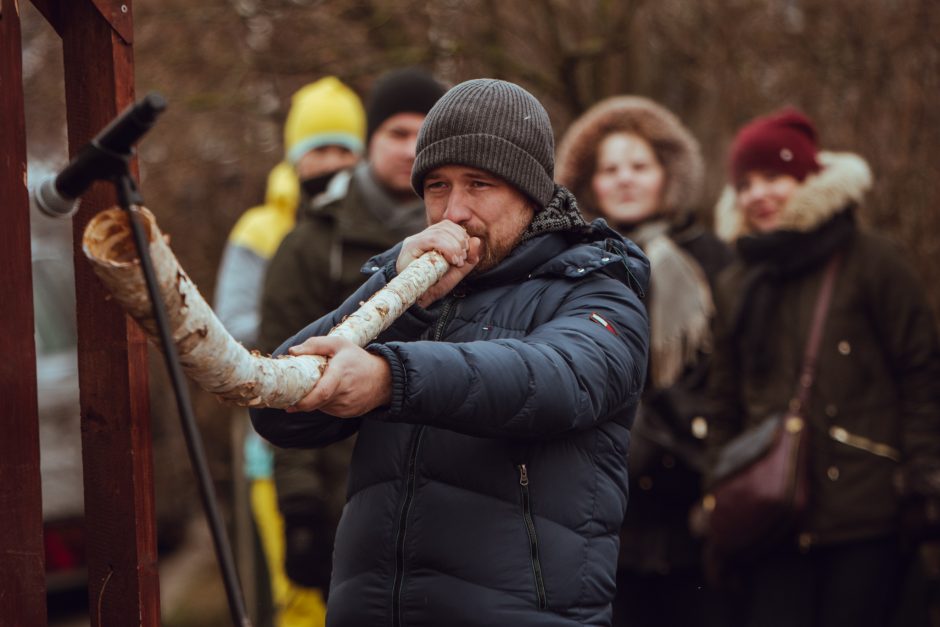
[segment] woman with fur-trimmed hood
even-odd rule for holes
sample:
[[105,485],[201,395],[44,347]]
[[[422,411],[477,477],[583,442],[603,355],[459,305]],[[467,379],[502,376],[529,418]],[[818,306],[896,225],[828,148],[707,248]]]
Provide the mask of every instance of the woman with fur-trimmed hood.
[[710,390],[716,404],[708,439],[709,454],[776,411],[785,410],[796,389],[813,312],[825,271],[833,257],[839,261],[808,402],[803,409],[810,431],[810,506],[799,526],[762,555],[730,566],[745,584],[745,625],[888,625],[898,599],[897,584],[904,570],[899,520],[903,508],[895,480],[935,467],[940,457],[940,357],[935,322],[918,281],[894,245],[858,225],[856,215],[873,178],[865,161],[854,154],[817,152],[815,127],[804,114],[789,108],[750,122],[739,131],[730,150],[730,187],[718,206],[717,232],[736,247],[740,260],[721,275],[716,293],[716,341]]
[[617,597],[614,603],[613,625],[703,624],[703,595],[699,544],[690,534],[687,522],[690,508],[699,498],[703,457],[702,441],[708,425],[700,402],[706,379],[707,359],[712,341],[710,327],[713,313],[712,278],[731,260],[730,250],[694,219],[693,211],[700,195],[704,169],[698,143],[676,116],[650,99],[620,95],[598,103],[572,124],[559,146],[557,179],[575,194],[586,217],[601,218],[641,246],[651,261],[652,285],[646,301],[651,323],[651,355],[647,386],[633,431],[630,449],[630,501],[621,537]]

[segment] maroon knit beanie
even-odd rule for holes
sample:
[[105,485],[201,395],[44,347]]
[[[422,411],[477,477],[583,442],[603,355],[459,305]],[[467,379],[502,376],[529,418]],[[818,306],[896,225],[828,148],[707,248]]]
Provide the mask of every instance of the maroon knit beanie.
[[812,121],[803,113],[791,107],[787,107],[771,114],[754,119],[739,130],[732,144],[729,163],[732,182],[738,182],[749,171],[768,171],[790,175],[802,182],[809,174],[821,170],[817,160],[816,131]]

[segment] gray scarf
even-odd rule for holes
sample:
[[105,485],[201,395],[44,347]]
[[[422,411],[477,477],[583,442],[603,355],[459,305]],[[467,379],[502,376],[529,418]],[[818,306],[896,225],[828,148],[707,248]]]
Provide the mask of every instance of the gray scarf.
[[[377,222],[399,239],[403,239],[426,228],[426,215],[422,199],[416,196],[412,201],[401,202],[390,195],[375,179],[367,162],[360,162],[351,171],[347,170],[339,173],[331,180],[325,191],[314,199],[314,208],[320,208],[346,196],[351,182],[356,185],[364,200],[365,209],[375,217]],[[333,235],[330,251],[330,278],[337,282],[342,277],[343,252],[343,242],[339,236]]]
[[649,259],[651,268],[651,290],[646,302],[651,323],[651,342],[650,375],[654,388],[668,388],[677,381],[685,368],[697,358],[699,351],[710,349],[712,340],[710,325],[714,307],[710,288],[701,266],[669,237],[669,223],[661,220],[642,224],[628,234],[643,250]]
[[367,163],[362,162],[355,169],[353,175],[356,184],[361,191],[365,200],[366,207],[388,230],[402,238],[416,233],[424,229],[427,225],[424,204],[421,198],[415,195],[413,199],[402,202],[392,196],[376,180]]

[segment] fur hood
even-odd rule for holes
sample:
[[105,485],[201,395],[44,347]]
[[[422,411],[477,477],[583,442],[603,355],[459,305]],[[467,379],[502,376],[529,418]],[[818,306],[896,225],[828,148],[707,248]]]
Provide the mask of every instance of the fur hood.
[[[860,156],[850,153],[820,152],[816,157],[822,167],[821,171],[806,178],[791,197],[784,209],[780,225],[781,229],[806,232],[812,230],[852,203],[861,203],[865,194],[871,187],[873,181],[871,171],[866,161]],[[736,209],[736,191],[730,184],[723,192],[715,209],[715,231],[720,238],[731,243],[750,233],[741,213]]]
[[704,171],[702,156],[698,142],[673,113],[649,99],[636,96],[617,96],[602,101],[593,106],[572,124],[559,144],[556,168],[557,181],[572,191],[578,199],[583,211],[591,218],[598,217],[591,186],[598,146],[603,138],[614,132],[626,132],[635,133],[649,142],[666,172],[666,186],[663,197],[663,214],[679,222],[693,209],[701,193]]

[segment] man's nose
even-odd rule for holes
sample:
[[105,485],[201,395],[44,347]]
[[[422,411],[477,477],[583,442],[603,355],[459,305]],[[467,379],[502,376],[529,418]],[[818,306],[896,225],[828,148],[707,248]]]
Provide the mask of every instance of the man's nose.
[[447,219],[457,224],[462,224],[468,221],[472,214],[469,204],[469,200],[466,194],[457,189],[453,189],[448,195],[447,202],[443,216],[444,219]]

